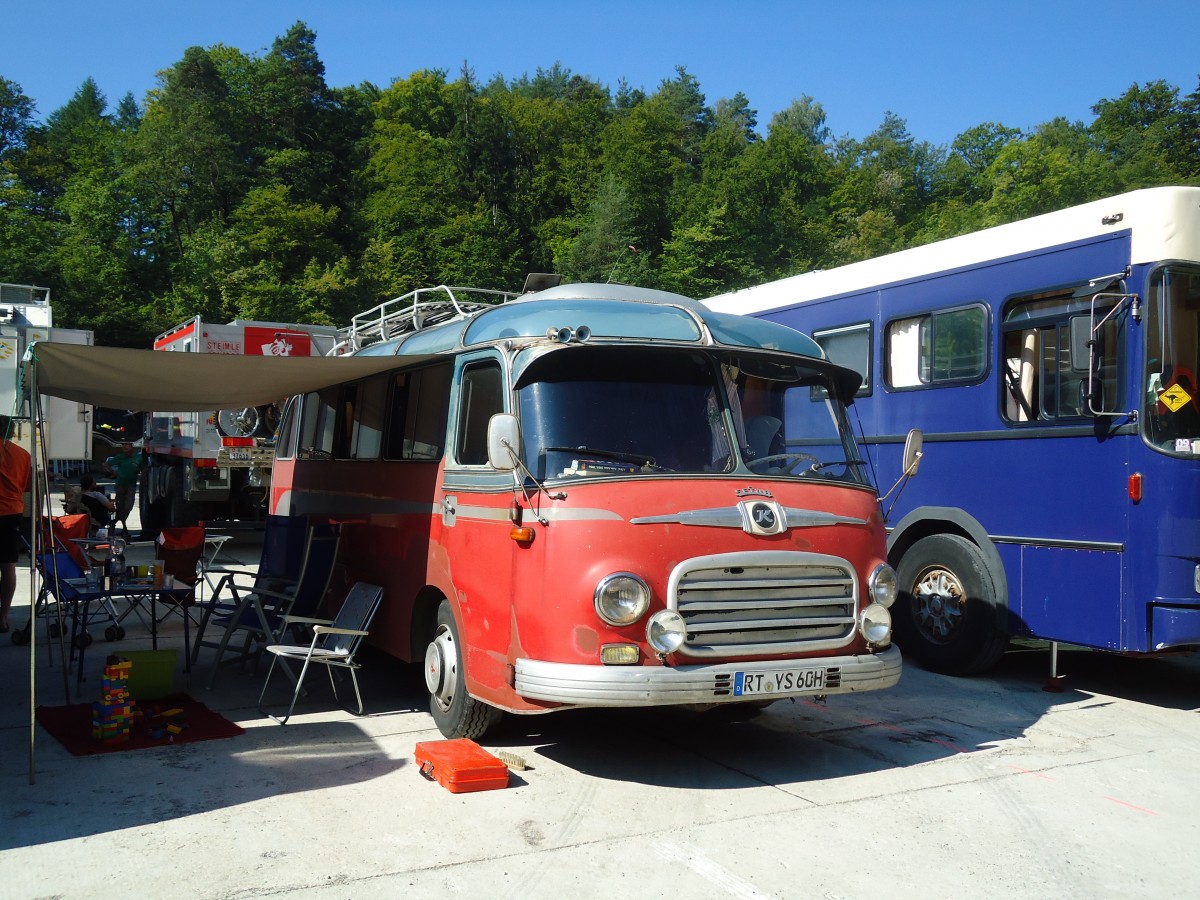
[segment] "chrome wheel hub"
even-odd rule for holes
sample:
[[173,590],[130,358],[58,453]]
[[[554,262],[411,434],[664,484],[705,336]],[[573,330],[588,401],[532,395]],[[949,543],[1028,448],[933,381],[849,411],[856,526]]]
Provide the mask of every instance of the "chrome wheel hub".
[[446,627],[440,627],[427,648],[425,658],[425,679],[428,691],[442,709],[450,709],[457,684],[457,656],[453,636]]
[[962,626],[965,610],[966,596],[962,584],[953,572],[936,566],[925,571],[918,580],[912,591],[916,604],[914,612],[917,623],[924,634],[934,641],[942,643],[949,641]]

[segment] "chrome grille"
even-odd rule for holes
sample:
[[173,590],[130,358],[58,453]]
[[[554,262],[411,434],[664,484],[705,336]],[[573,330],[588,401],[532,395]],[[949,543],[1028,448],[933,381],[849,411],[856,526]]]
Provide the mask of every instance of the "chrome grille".
[[848,644],[854,636],[859,585],[854,570],[845,560],[828,555],[800,552],[764,551],[713,555],[685,561],[672,572],[668,602],[685,620],[688,634],[680,652],[695,657],[755,656],[837,648]]

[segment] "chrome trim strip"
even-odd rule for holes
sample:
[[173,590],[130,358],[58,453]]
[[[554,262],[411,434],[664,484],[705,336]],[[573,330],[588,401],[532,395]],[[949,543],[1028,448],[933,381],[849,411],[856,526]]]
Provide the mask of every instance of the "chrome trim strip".
[[672,514],[637,517],[630,519],[630,523],[635,525],[652,524],[681,524],[699,526],[743,528],[743,519],[740,509],[736,507],[701,509],[682,511]]
[[860,518],[836,515],[822,511],[784,507],[783,510],[787,518],[786,527],[802,527],[825,526],[841,524],[856,525],[866,525],[866,520]]
[[[686,510],[671,514],[631,518],[630,523],[635,525],[654,524],[676,524],[696,526],[743,528],[744,518],[739,507]],[[787,518],[785,527],[811,527],[841,524],[864,525],[866,521],[859,518],[840,516],[821,511],[786,507],[780,507]]]
[[548,521],[554,522],[583,521],[624,521],[622,516],[608,509],[596,508],[550,508],[540,510],[539,514]]
[[[899,649],[892,646],[874,654],[685,666],[612,666],[568,664],[526,659],[516,660],[515,691],[524,698],[586,707],[634,707],[697,703],[702,704],[752,702],[775,697],[837,694],[889,688],[899,681],[903,666]],[[764,674],[780,670],[801,671],[825,667],[828,679],[835,669],[840,677],[838,686],[738,697],[733,695],[731,686],[735,673]]]
[[1047,538],[1040,538],[1003,535],[989,535],[989,539],[996,543],[1013,544],[1034,547],[1085,550],[1104,552],[1122,552],[1126,549],[1124,542],[1110,542]]

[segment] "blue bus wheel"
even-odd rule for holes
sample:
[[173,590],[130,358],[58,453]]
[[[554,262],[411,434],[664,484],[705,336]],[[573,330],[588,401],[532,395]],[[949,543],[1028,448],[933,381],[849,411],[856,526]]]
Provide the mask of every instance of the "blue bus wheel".
[[900,594],[893,612],[895,642],[904,654],[932,671],[956,675],[976,674],[990,668],[997,662],[1007,643],[1007,636],[998,627],[997,600],[993,580],[980,549],[969,540],[955,534],[935,534],[919,540],[906,551],[898,567]]

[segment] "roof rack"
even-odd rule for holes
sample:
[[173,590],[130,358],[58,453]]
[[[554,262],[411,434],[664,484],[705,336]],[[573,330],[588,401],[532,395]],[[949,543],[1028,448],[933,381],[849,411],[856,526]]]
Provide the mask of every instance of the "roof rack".
[[[463,318],[472,313],[516,299],[520,294],[504,291],[439,285],[431,288],[421,288],[384,302],[354,316],[349,327],[338,329],[337,342],[330,355],[348,355],[374,343],[398,337],[430,327]],[[460,299],[459,295],[468,296],[472,299]]]

